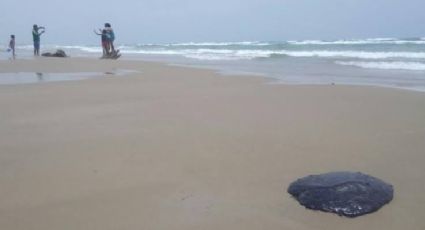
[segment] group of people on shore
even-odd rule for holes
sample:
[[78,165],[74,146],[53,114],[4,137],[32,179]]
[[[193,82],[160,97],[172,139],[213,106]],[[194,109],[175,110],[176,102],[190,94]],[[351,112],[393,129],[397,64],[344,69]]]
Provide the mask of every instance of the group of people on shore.
[[[35,25],[34,23],[32,32],[34,51],[34,56],[39,56],[40,54],[40,38],[43,33],[45,33],[45,27],[39,26],[36,23]],[[9,47],[8,47],[7,51],[12,53],[12,57],[10,58],[15,59],[16,57],[16,46],[15,35],[10,35]]]
[[115,50],[114,44],[115,36],[115,35],[110,23],[105,23],[103,29],[98,29],[98,31],[94,30],[94,34],[101,36],[101,41],[103,53],[103,58],[113,57],[117,55],[118,55],[119,50]]
[[[118,49],[117,51],[114,46],[115,35],[110,23],[105,23],[103,29],[99,29],[99,33],[95,30],[95,34],[101,36],[101,43],[103,51],[103,58],[118,58],[120,54]],[[45,27],[34,24],[33,27],[32,32],[34,52],[34,56],[40,56],[40,40],[42,34],[44,34],[46,30]],[[9,44],[7,51],[12,53],[12,59],[16,58],[16,49],[15,35],[10,35],[10,39]]]

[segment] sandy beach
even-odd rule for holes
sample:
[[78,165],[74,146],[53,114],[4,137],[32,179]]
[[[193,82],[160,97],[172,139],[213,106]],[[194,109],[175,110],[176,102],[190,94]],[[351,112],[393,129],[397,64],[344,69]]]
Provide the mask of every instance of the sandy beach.
[[[33,60],[0,61],[0,73],[30,72],[55,73],[135,71],[126,75],[108,75],[88,80],[9,85],[0,85],[0,230],[134,230],[138,229],[165,230],[213,229],[250,230],[341,230],[377,229],[394,230],[425,230],[425,93],[376,87],[325,85],[319,86],[274,84],[270,79],[248,76],[222,76],[210,70],[170,66],[160,63],[124,60],[112,61],[78,58],[58,59],[41,58]],[[286,192],[288,185],[296,179],[308,175],[340,170],[359,171],[378,177],[392,184],[395,190],[394,200],[375,213],[354,219],[305,209]]]

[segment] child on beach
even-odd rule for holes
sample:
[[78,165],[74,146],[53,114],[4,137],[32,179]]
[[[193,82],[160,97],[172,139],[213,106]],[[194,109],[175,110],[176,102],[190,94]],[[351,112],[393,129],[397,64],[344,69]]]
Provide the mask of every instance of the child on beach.
[[107,34],[108,33],[106,29],[100,30],[100,29],[98,30],[102,32],[100,33],[98,33],[95,29],[94,32],[95,34],[101,36],[101,43],[103,51],[103,57],[105,57],[109,55],[109,51],[110,47],[109,44],[109,40]]
[[11,53],[12,51],[12,59],[15,59],[16,56],[15,51],[15,35],[11,35],[11,38],[9,44],[9,49]]

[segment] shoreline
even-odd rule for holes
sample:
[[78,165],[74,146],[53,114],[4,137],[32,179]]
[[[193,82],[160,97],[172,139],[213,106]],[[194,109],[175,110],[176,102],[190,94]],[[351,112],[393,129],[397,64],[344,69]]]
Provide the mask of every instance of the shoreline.
[[[394,88],[400,88],[425,92],[425,62],[425,41],[420,38],[409,39],[403,38],[372,39],[365,38],[363,39],[311,40],[291,41],[256,41],[234,42],[199,42],[152,44],[124,44],[118,45],[125,59],[137,59],[143,61],[157,61],[193,67],[200,66],[231,74],[248,73],[255,73],[274,78],[285,84],[306,84],[367,85]],[[73,57],[91,57],[100,56],[101,48],[98,44],[86,45],[45,44],[44,49],[49,50],[62,49]],[[32,46],[21,46],[22,57],[31,57]]]
[[[36,73],[38,72],[67,74],[82,73],[82,74],[97,73],[96,78],[108,77],[109,74],[116,75],[131,75],[131,73],[124,73],[127,71],[136,71],[137,67],[133,69],[118,69],[116,63],[108,67],[107,67],[100,62],[104,61],[109,62],[127,63],[127,66],[133,66],[138,63],[145,64],[152,64],[158,66],[164,66],[188,69],[195,69],[208,72],[225,77],[263,78],[266,83],[275,85],[292,86],[307,86],[313,87],[317,86],[348,87],[366,87],[383,89],[407,91],[419,93],[425,93],[424,89],[407,88],[403,87],[368,84],[338,84],[332,83],[328,84],[318,83],[290,83],[284,82],[277,78],[266,74],[245,72],[230,72],[209,66],[205,66],[200,64],[181,64],[164,61],[158,61],[135,59],[125,59],[125,57],[119,60],[103,60],[91,57],[70,57],[65,59],[40,57],[40,58],[9,60],[0,60],[0,74],[17,73]],[[79,66],[82,67],[83,71],[78,71],[72,67],[67,69],[66,65],[62,65],[69,59],[81,62],[85,60],[90,62],[93,61],[98,65],[93,67],[88,67],[83,64]],[[60,63],[62,66],[47,69],[41,68],[34,63],[34,61],[38,61],[42,64],[46,64],[46,61],[51,62]],[[81,80],[86,80],[93,77],[89,77],[87,78],[81,78]],[[22,66],[26,66],[23,72],[22,70]],[[62,80],[56,80],[51,82],[57,82]],[[15,62],[12,66],[9,64]]]
[[[0,72],[26,71],[31,72],[106,72],[118,69],[131,69],[139,72],[121,76],[110,76],[89,80],[0,86],[0,147],[0,228],[14,230],[49,229],[177,229],[233,229],[238,230],[275,229],[326,230],[347,229],[423,230],[425,226],[424,204],[425,150],[425,94],[412,91],[365,86],[268,84],[270,79],[256,76],[223,76],[212,70],[171,66],[163,63],[125,60],[113,61],[80,58],[60,59],[19,60],[13,64],[0,62]],[[361,171],[393,184],[395,191],[394,200],[375,213],[354,219],[341,218],[336,215],[308,210],[301,206],[286,192],[287,186],[296,179],[308,175],[342,170]]]

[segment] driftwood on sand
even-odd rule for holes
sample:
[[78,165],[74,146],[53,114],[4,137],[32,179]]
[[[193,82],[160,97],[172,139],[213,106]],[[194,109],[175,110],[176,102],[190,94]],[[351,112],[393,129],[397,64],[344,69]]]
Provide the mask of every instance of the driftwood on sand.
[[105,54],[100,58],[102,59],[119,59],[117,58],[121,57],[120,51],[118,50],[114,51],[110,52],[112,53]]

